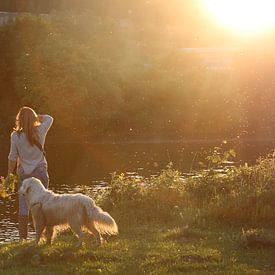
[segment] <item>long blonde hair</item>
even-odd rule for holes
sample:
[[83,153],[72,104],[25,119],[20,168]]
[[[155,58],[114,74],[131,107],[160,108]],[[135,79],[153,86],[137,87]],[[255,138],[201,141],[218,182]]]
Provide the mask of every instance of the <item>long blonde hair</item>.
[[31,145],[34,145],[37,140],[38,140],[37,135],[37,126],[39,125],[37,113],[31,108],[29,107],[21,107],[16,117],[15,125],[14,129],[18,134],[19,135],[23,132],[24,132],[27,138],[27,139]]

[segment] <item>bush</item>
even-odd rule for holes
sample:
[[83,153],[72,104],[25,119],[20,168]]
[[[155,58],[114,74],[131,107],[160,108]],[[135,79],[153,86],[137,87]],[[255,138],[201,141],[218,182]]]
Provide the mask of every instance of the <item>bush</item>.
[[223,174],[206,172],[202,173],[201,177],[189,179],[187,185],[187,192],[193,197],[197,207],[206,207],[208,212],[208,216],[223,222],[245,222],[258,223],[262,222],[269,223],[274,221],[275,215],[275,204],[274,200],[275,192],[275,152],[269,154],[264,158],[260,158],[254,166],[244,165],[226,170]]
[[234,167],[222,171],[208,170],[200,171],[197,176],[186,178],[170,164],[156,176],[146,179],[135,176],[128,176],[124,174],[118,175],[114,174],[110,184],[103,194],[101,202],[106,207],[123,214],[122,220],[127,217],[127,221],[139,220],[148,221],[161,221],[165,222],[175,220],[179,221],[181,218],[181,213],[188,209],[197,209],[202,211],[203,215],[209,219],[223,223],[274,223],[275,219],[275,189],[274,185],[275,167],[275,153],[273,152],[264,158],[260,158],[255,165],[251,166],[245,165]]
[[146,221],[164,221],[171,220],[176,214],[177,216],[179,207],[183,205],[183,190],[182,179],[179,172],[173,169],[170,163],[165,170],[161,171],[160,175],[146,179],[142,177],[134,176],[123,174],[118,175],[114,173],[111,182],[108,188],[103,193],[101,198],[99,199],[101,204],[108,209],[112,208],[120,213],[123,213],[124,219],[127,217],[133,222],[133,220]]

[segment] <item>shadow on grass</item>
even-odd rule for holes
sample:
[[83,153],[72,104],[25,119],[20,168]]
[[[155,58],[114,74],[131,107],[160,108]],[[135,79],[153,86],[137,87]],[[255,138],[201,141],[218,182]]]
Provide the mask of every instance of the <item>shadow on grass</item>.
[[34,241],[29,241],[25,243],[15,243],[4,245],[0,247],[0,262],[2,270],[19,265],[28,265],[36,267],[54,263],[70,263],[79,262],[81,256],[81,261],[97,261],[99,260],[97,256],[94,251],[98,250],[93,242],[92,242],[90,237],[85,238],[87,243],[83,248],[76,248],[75,245],[77,242],[77,238],[71,234],[66,234],[57,237],[52,245],[41,244],[38,246],[35,245]]

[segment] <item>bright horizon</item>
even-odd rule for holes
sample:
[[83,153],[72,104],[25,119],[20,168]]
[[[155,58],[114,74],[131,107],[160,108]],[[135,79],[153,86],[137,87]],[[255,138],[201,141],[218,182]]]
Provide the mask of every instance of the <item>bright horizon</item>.
[[267,31],[274,27],[275,27],[275,0],[203,0],[203,3],[209,14],[221,25],[236,32],[246,35],[250,35],[253,34]]

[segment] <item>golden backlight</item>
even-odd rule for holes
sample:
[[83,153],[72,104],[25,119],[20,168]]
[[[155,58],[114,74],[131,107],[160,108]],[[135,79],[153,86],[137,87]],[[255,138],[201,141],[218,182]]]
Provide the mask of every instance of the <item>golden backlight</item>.
[[230,28],[236,31],[249,34],[258,32],[265,31],[275,26],[275,0],[203,0],[204,3],[209,11],[219,22],[225,26]]

